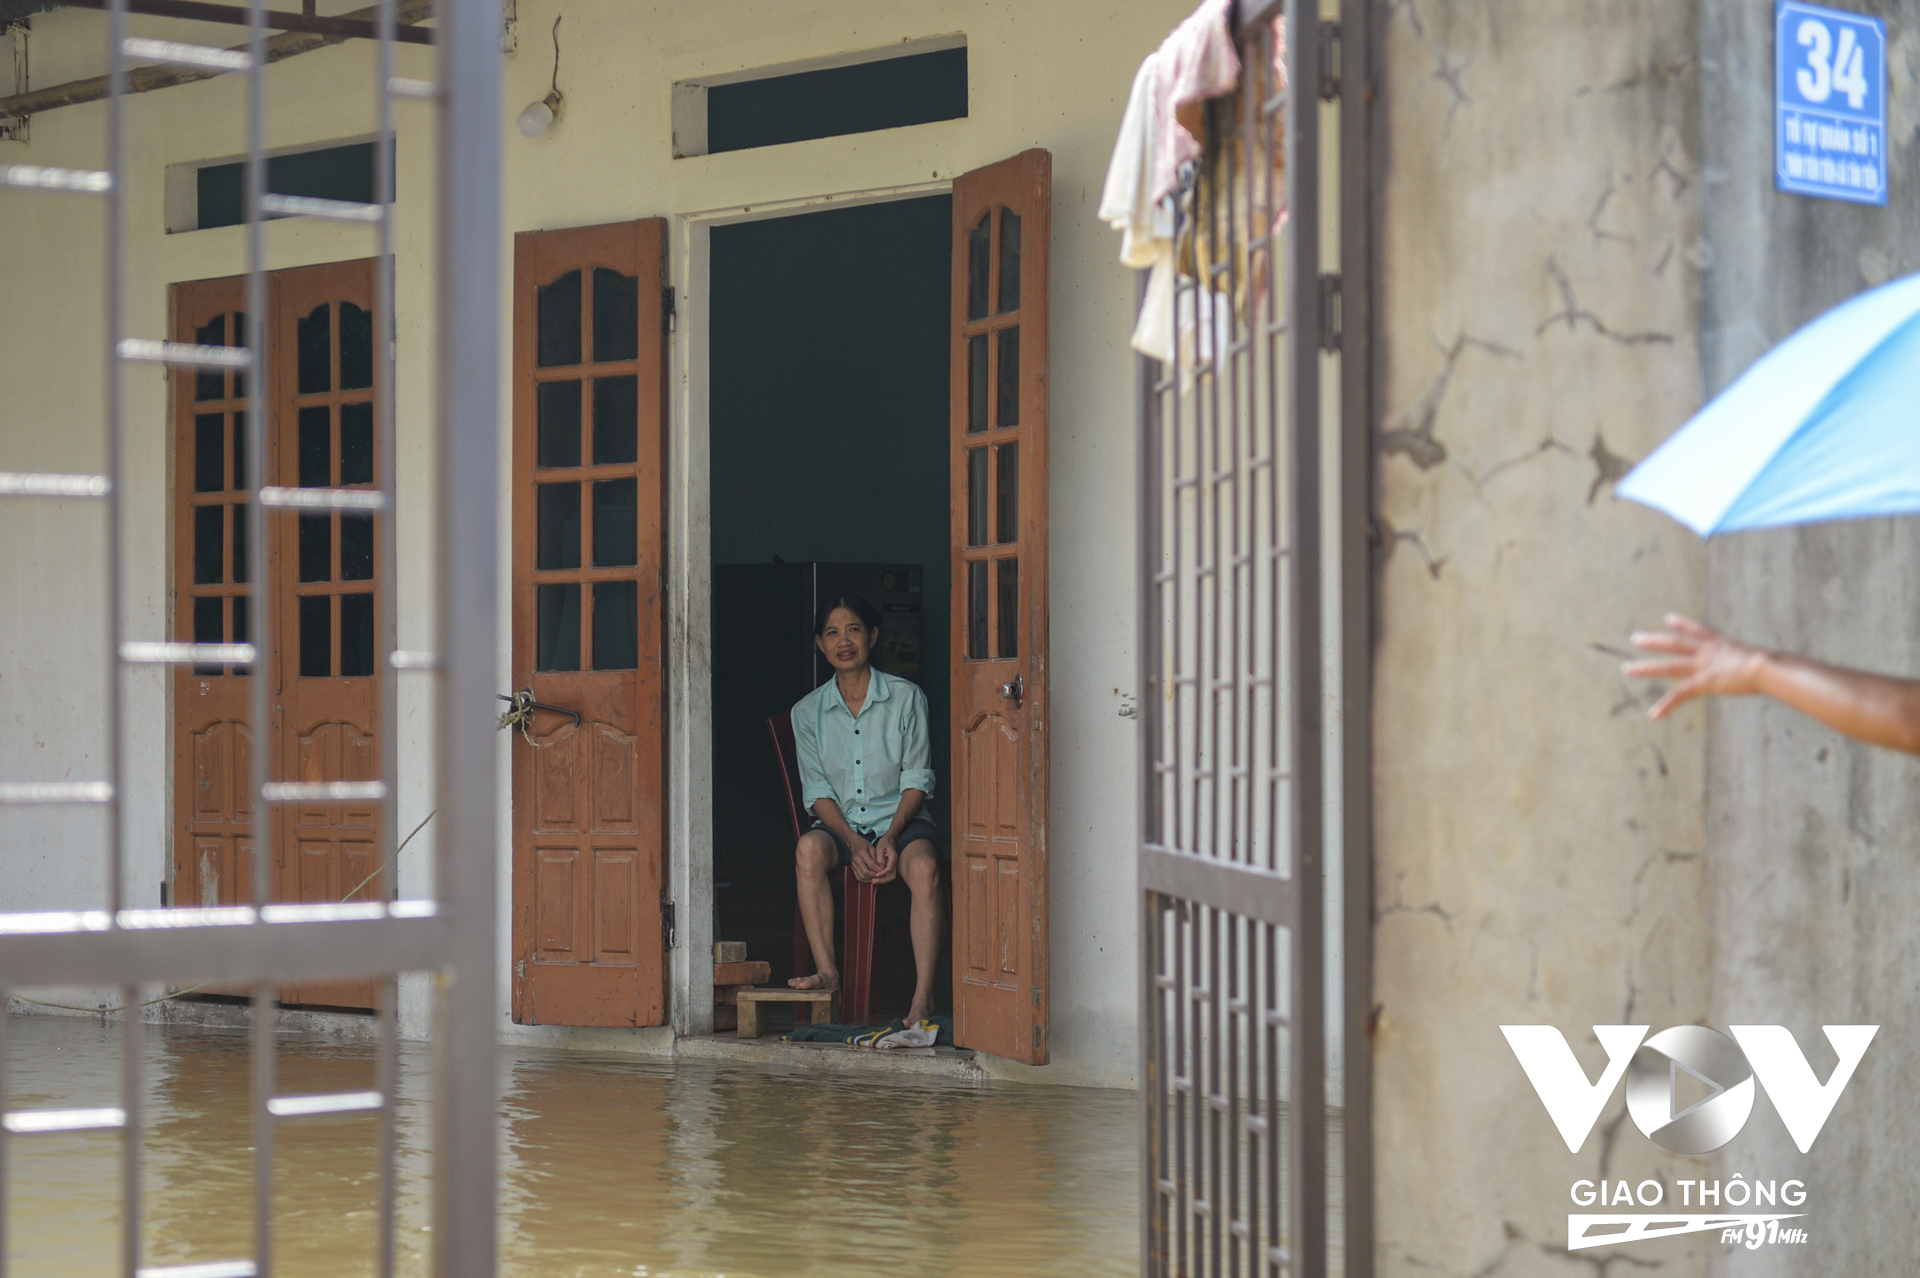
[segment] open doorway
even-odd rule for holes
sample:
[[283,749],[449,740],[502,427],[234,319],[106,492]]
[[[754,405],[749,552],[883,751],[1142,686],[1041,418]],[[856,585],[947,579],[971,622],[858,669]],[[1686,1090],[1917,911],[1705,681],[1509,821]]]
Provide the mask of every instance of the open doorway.
[[[715,227],[711,235],[710,322],[714,936],[747,944],[749,959],[767,961],[778,984],[794,969],[795,894],[792,829],[765,722],[829,676],[810,644],[815,600],[844,592],[863,594],[883,611],[879,666],[922,687],[927,695],[936,790],[928,811],[947,832],[950,740],[950,357],[953,199],[938,195]],[[897,882],[880,890],[874,960],[873,1019],[904,1012],[913,988],[905,887]],[[935,981],[936,1009],[948,1011],[950,980],[944,964]]]

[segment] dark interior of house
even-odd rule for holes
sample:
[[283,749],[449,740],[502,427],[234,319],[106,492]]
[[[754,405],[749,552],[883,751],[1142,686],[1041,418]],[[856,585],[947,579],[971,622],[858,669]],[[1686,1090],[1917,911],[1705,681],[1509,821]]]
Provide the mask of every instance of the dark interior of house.
[[[937,788],[948,784],[949,489],[948,469],[951,198],[938,195],[716,227],[711,237],[710,402],[715,938],[747,942],[749,959],[769,961],[777,984],[793,971],[795,915],[792,820],[766,721],[829,677],[811,642],[815,601],[844,592],[861,593],[882,610],[884,623],[876,664],[926,690]],[[879,892],[874,978],[875,1018],[903,1013],[913,985],[905,887],[896,881]],[[945,794],[937,791],[929,812],[946,829]],[[944,969],[936,978],[936,998],[944,1009],[949,981]]]

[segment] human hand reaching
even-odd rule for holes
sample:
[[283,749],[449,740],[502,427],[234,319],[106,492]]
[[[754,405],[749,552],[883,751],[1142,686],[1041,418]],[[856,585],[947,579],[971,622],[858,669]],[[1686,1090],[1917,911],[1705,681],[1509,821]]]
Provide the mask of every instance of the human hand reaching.
[[1672,612],[1664,618],[1669,631],[1633,633],[1630,641],[1645,652],[1666,654],[1625,663],[1622,671],[1630,677],[1672,680],[1672,687],[1648,710],[1651,718],[1660,719],[1685,702],[1704,695],[1745,696],[1761,692],[1761,671],[1769,655],[1766,650],[1726,637],[1697,620]]

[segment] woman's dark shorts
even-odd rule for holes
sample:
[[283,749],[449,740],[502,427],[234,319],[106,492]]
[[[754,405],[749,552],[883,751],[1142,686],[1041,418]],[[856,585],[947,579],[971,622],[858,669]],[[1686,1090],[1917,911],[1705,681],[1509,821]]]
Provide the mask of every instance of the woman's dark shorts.
[[[935,859],[945,861],[946,850],[940,837],[938,828],[929,818],[918,816],[911,820],[896,840],[896,848],[903,853],[914,841],[925,839],[933,844]],[[840,868],[850,866],[852,861],[851,847],[836,831],[816,821],[811,829],[826,833],[835,844]],[[877,843],[884,831],[873,833],[869,841]]]

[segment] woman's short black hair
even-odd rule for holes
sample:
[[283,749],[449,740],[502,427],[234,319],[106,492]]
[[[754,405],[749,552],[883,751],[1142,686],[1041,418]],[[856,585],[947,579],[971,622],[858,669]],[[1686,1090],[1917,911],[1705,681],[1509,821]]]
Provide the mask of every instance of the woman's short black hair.
[[870,632],[876,633],[882,629],[882,617],[878,609],[862,595],[848,593],[833,597],[822,602],[815,615],[814,632],[816,637],[822,636],[834,611],[844,608],[854,613]]

